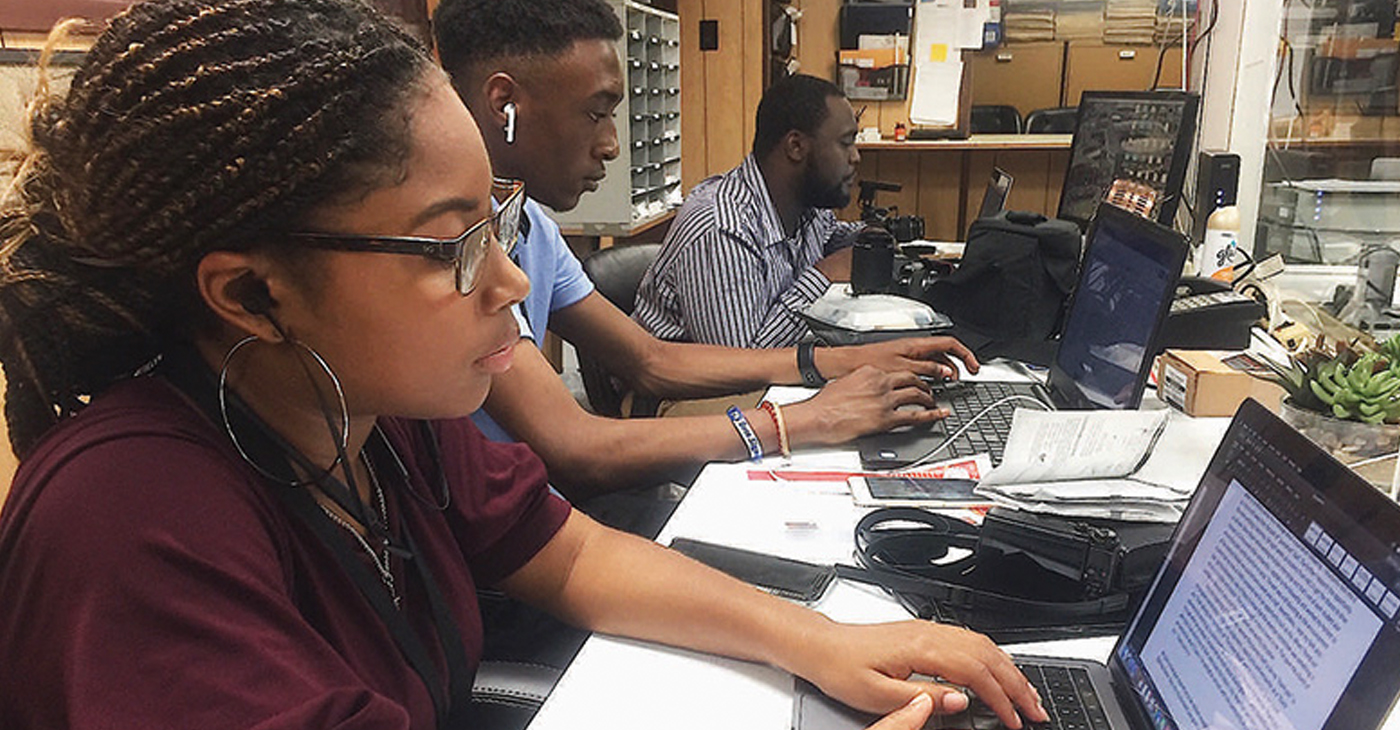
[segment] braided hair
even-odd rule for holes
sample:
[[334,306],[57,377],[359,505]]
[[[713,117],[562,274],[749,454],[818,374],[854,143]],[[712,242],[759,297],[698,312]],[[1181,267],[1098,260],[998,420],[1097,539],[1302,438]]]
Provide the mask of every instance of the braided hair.
[[172,341],[189,337],[213,320],[197,294],[194,270],[208,251],[289,246],[278,234],[295,229],[320,205],[349,202],[403,178],[409,145],[408,101],[435,69],[419,42],[360,0],[148,0],[117,16],[94,44],[61,100],[41,93],[30,108],[31,151],[0,204],[0,358],[7,380],[5,413],[14,450],[23,458],[50,427],[81,409],[92,396],[155,360]]

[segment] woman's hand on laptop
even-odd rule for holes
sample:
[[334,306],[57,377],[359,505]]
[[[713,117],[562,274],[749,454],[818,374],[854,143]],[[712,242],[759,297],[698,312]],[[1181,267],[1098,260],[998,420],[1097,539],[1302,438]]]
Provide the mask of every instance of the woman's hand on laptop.
[[930,337],[911,337],[857,346],[817,348],[813,353],[816,368],[829,378],[837,378],[852,372],[865,365],[870,365],[887,372],[909,372],[924,377],[938,380],[957,379],[960,373],[956,360],[969,372],[976,373],[980,366],[974,354],[956,338],[944,336]]
[[867,366],[847,376],[831,381],[816,395],[808,400],[783,407],[792,447],[846,444],[860,436],[888,431],[895,428],[929,423],[947,416],[947,410],[937,408],[926,382],[909,372],[890,373]]
[[[935,713],[959,712],[966,708],[969,700],[960,687],[971,689],[1010,729],[1022,728],[1022,716],[1034,722],[1049,721],[1037,694],[1006,653],[985,636],[968,630],[924,621],[905,621],[896,623],[868,625],[837,624],[833,631],[823,632],[810,643],[809,669],[796,671],[827,693],[851,706],[870,712],[887,712],[906,704],[920,692],[930,695]],[[916,674],[939,678],[958,687],[910,678]],[[888,728],[905,727],[896,723]]]
[[867,728],[867,730],[918,730],[923,727],[933,708],[932,699],[925,693],[920,693],[911,701],[899,709],[887,715],[879,721]]

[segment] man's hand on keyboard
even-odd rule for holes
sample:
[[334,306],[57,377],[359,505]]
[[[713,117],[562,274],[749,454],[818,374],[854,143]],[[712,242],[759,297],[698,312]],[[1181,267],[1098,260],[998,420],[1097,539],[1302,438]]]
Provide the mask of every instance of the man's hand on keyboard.
[[866,366],[849,375],[830,382],[813,398],[783,408],[793,446],[843,444],[865,434],[885,432],[898,427],[924,424],[946,417],[947,411],[936,408],[925,383],[911,373],[888,373]]
[[977,373],[981,366],[973,353],[955,338],[943,336],[903,338],[858,346],[819,348],[814,352],[815,363],[819,370],[828,377],[837,377],[853,372],[866,364],[888,372],[909,372],[923,377],[944,380],[956,379],[959,375],[959,364],[970,373]]

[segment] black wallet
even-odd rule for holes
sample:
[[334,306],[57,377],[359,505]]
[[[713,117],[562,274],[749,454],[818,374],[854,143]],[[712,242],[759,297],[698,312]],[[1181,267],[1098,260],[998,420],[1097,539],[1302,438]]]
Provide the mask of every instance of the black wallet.
[[835,566],[825,566],[687,538],[673,538],[670,547],[678,552],[738,579],[764,589],[776,595],[805,603],[811,603],[820,599],[835,577]]

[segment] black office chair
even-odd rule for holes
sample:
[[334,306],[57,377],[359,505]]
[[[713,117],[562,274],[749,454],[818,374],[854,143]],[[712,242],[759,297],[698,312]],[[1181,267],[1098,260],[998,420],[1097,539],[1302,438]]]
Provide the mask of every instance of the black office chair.
[[1078,107],[1059,107],[1032,111],[1026,118],[1025,132],[1029,134],[1073,134],[1077,123]]
[[[583,262],[583,268],[597,288],[598,292],[626,314],[633,312],[636,294],[645,271],[660,252],[661,244],[637,244],[612,247],[600,250],[588,256]],[[615,417],[622,416],[623,396],[612,377],[597,359],[582,350],[578,354],[580,370],[589,402],[595,413]],[[632,417],[655,415],[657,405],[654,399],[635,398],[629,413]]]
[[1006,105],[974,105],[971,110],[970,117],[970,134],[1019,134],[1023,132],[1023,123],[1020,113],[1014,106]]
[[480,664],[472,687],[470,716],[473,728],[484,730],[521,730],[528,725],[554,687],[563,672],[559,669],[534,663],[487,660]]

